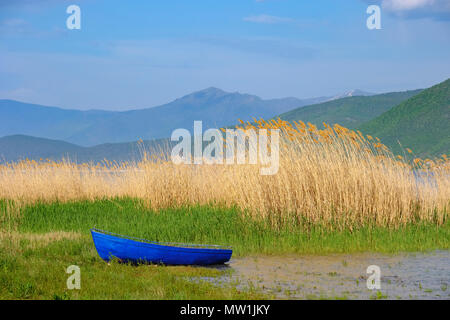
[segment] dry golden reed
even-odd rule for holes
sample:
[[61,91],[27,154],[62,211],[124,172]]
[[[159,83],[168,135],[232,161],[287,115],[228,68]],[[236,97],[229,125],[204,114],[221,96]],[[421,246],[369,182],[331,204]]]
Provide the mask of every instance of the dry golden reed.
[[450,162],[446,155],[434,160],[414,158],[412,150],[407,150],[404,156],[396,157],[376,138],[352,131],[338,125],[331,127],[325,123],[322,131],[313,125],[300,122],[289,123],[279,119],[270,121],[257,120],[253,123],[242,123],[239,130],[262,129],[281,129],[280,161],[278,174],[270,176],[260,175],[260,165],[175,165],[169,161],[145,159],[138,163],[112,163],[105,161],[102,165],[78,164],[68,161],[55,162],[47,161],[24,161],[0,167],[0,199],[8,199],[26,203],[59,201],[90,200],[119,197],[130,197],[142,199],[153,208],[176,207],[193,204],[236,206],[256,218],[264,219],[275,225],[301,221],[314,224],[321,224],[337,228],[358,226],[366,224],[397,227],[407,223],[426,222],[443,223],[447,217],[450,201]]

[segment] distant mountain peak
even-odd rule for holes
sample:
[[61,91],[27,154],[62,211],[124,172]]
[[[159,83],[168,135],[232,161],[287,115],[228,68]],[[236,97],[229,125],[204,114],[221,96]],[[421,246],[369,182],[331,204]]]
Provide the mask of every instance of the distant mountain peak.
[[188,96],[206,96],[213,97],[222,96],[230,93],[224,91],[224,90],[214,87],[209,87],[202,90],[197,91],[187,95]]
[[237,104],[244,103],[250,103],[255,102],[262,103],[263,100],[258,96],[245,93],[235,92],[228,92],[218,88],[214,87],[210,87],[205,89],[191,93],[175,100],[179,103],[185,102],[190,103],[198,104],[200,105],[204,103],[212,103],[212,104],[228,101],[234,100]]
[[180,102],[180,101],[193,100],[202,100],[206,99],[208,100],[222,97],[231,94],[215,87],[210,87],[194,92],[193,92],[176,99],[174,100]]
[[371,93],[358,89],[354,89],[347,92],[347,96],[370,96],[375,94]]
[[225,91],[219,88],[211,86],[212,87],[209,87],[205,89],[199,91],[199,92],[210,93],[226,93]]
[[348,97],[363,96],[371,96],[376,94],[371,93],[358,89],[353,89],[340,94],[339,94],[330,98],[328,101],[330,101]]

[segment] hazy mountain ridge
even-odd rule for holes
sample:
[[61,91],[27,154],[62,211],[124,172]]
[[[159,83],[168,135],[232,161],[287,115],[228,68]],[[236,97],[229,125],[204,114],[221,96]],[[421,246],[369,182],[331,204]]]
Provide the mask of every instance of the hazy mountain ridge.
[[[181,97],[168,104],[154,108],[121,112],[112,112],[99,110],[85,111],[72,110],[24,104],[9,100],[0,100],[0,113],[5,114],[5,101],[10,105],[18,106],[9,118],[9,123],[4,119],[0,120],[5,126],[0,127],[1,134],[13,127],[30,131],[39,131],[42,127],[49,126],[55,132],[64,131],[74,133],[68,140],[81,140],[87,129],[93,136],[106,131],[117,140],[125,136],[132,137],[138,131],[149,127],[147,119],[154,119],[151,130],[167,134],[160,139],[139,142],[132,138],[126,143],[102,143],[88,147],[56,139],[39,138],[28,135],[10,135],[0,138],[0,162],[21,160],[27,158],[36,160],[48,158],[54,160],[66,158],[79,162],[97,162],[106,159],[113,161],[131,161],[141,159],[142,151],[165,150],[174,144],[168,138],[174,125],[191,129],[194,120],[208,119],[207,126],[224,126],[236,123],[237,117],[246,120],[233,105],[238,102],[241,107],[249,106],[245,111],[261,108],[265,111],[274,109],[273,104],[277,103],[279,109],[287,108],[291,105],[307,101],[294,98],[264,100],[254,95],[235,93],[228,93],[216,88],[210,88]],[[420,154],[448,153],[450,146],[450,79],[431,88],[364,96],[351,96],[297,108],[281,115],[284,120],[300,120],[320,125],[322,122],[337,123],[378,137],[395,152],[399,152],[397,140],[401,141],[404,147],[408,147]],[[33,122],[35,115],[46,116],[42,121]],[[18,121],[17,127],[12,121],[24,116],[26,121]],[[225,125],[214,124],[212,119],[220,119]],[[32,121],[30,129],[23,127],[27,121]],[[212,105],[218,106],[218,110],[208,107]],[[167,125],[172,120],[171,126]],[[324,97],[316,99],[328,99]]]
[[0,136],[15,134],[20,134],[36,136],[40,136],[65,140],[80,131],[84,130],[102,119],[107,119],[114,116],[114,112],[98,110],[83,111],[58,108],[20,102],[12,100],[0,100]]
[[[167,104],[153,108],[127,111],[116,117],[102,121],[82,132],[71,137],[68,141],[83,145],[93,145],[107,141],[111,143],[137,140],[138,138],[147,139],[164,138],[169,137],[176,128],[184,128],[191,130],[195,120],[202,120],[204,129],[215,128],[237,123],[237,119],[248,120],[261,117],[266,118],[303,105],[308,102],[294,98],[288,98],[265,100],[251,94],[228,93],[216,88],[210,88],[187,95]],[[150,123],[149,119],[154,119]]]
[[65,159],[80,163],[89,162],[100,162],[107,158],[110,161],[139,161],[142,157],[144,152],[158,152],[161,150],[168,150],[173,143],[166,139],[146,141],[122,143],[111,143],[103,144],[91,147],[84,147],[63,141],[35,137],[23,135],[13,135],[0,138],[0,163],[10,162],[14,162],[27,159],[36,161],[49,159],[55,161],[59,161]]
[[[201,117],[204,107],[213,103],[220,106],[238,103],[246,105],[253,105],[256,101],[259,106],[265,106],[272,109],[274,104],[278,110],[284,110],[291,106],[309,102],[313,103],[331,99],[327,97],[323,97],[301,100],[294,98],[287,98],[264,100],[254,95],[235,93],[228,93],[216,88],[209,88],[204,90],[190,94],[175,100],[168,105],[142,110],[134,110],[122,112],[111,112],[98,110],[86,111],[71,110],[33,105],[22,106],[21,112],[27,112],[30,108],[33,113],[38,113],[40,107],[46,111],[56,110],[64,122],[70,122],[71,116],[75,118],[73,122],[81,118],[87,120],[84,126],[92,126],[91,131],[99,130],[101,132],[105,126],[110,126],[111,130],[119,128],[123,128],[120,132],[116,130],[117,134],[116,138],[123,136],[124,131],[132,132],[129,128],[128,123],[135,121],[133,126],[140,125],[135,119],[140,116],[142,124],[150,117],[145,114],[151,110],[152,116],[163,118],[166,113],[180,114],[188,108],[194,114]],[[120,143],[106,143],[88,147],[55,139],[19,134],[6,136],[0,139],[0,161],[6,162],[27,159],[39,160],[48,158],[54,160],[59,160],[66,158],[80,162],[92,161],[97,162],[104,159],[120,161],[126,161],[139,160],[143,150],[167,149],[167,147],[173,144],[168,138],[171,132],[167,129],[167,136],[161,139],[146,141],[139,143],[132,139],[128,142]],[[83,133],[77,133],[66,140],[82,140],[78,136]],[[46,125],[51,125],[50,121],[55,121],[59,118],[51,114]],[[208,116],[215,117],[221,117],[213,110]],[[237,124],[234,116],[226,124]],[[228,110],[222,110],[222,118],[226,118]],[[187,128],[191,127],[194,121],[200,118],[195,118],[188,124]],[[164,125],[165,121],[158,120],[160,127]],[[175,123],[186,121],[184,116]],[[40,130],[39,122],[35,129]],[[200,112],[195,112],[196,108],[200,108]],[[20,104],[12,100],[13,104]],[[245,116],[240,118],[245,120]]]
[[191,128],[194,120],[203,120],[205,127],[219,127],[235,123],[238,119],[249,120],[253,117],[258,117],[268,118],[292,109],[317,101],[325,101],[326,97],[309,99],[285,98],[264,100],[257,96],[235,92],[231,93],[213,87],[189,94],[163,105],[150,108],[118,112],[97,110],[84,111],[64,109],[20,102],[11,100],[0,100],[0,136],[21,134],[65,141],[85,146],[91,146],[103,143],[108,143],[135,141],[139,139],[152,139],[169,137],[172,131],[177,128]]

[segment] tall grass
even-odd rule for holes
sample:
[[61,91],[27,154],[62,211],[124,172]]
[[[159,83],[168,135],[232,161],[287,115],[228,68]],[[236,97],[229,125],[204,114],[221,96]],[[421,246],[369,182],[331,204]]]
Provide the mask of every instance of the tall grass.
[[109,200],[41,203],[30,204],[21,208],[21,216],[17,218],[17,229],[8,233],[0,233],[0,243],[6,239],[23,245],[38,247],[66,239],[75,241],[81,239],[92,243],[89,229],[95,227],[117,233],[147,239],[154,241],[228,245],[233,247],[233,257],[252,254],[319,254],[365,252],[382,252],[417,251],[437,249],[448,249],[450,245],[450,220],[439,227],[431,223],[421,223],[409,224],[394,230],[382,227],[374,228],[367,226],[351,232],[347,230],[337,231],[316,225],[306,226],[300,223],[281,226],[276,229],[266,222],[242,214],[238,208],[221,208],[209,206],[197,206],[163,209],[156,211],[147,208],[142,200],[132,199],[107,199]]
[[347,129],[337,125],[320,130],[313,125],[300,122],[288,123],[280,120],[269,122],[261,121],[243,124],[239,128],[244,131],[259,128],[280,129],[282,133],[280,152],[280,167],[278,173],[272,176],[260,176],[260,165],[176,165],[169,161],[147,158],[139,163],[112,163],[105,161],[103,165],[79,164],[68,161],[55,162],[45,161],[26,161],[5,165],[0,168],[0,199],[13,200],[20,203],[107,199],[119,197],[141,198],[152,209],[170,208],[194,205],[205,205],[236,206],[254,218],[266,221],[276,227],[300,221],[303,225],[321,225],[334,229],[349,229],[369,225],[388,227],[399,227],[410,223],[421,222],[444,223],[448,215],[450,200],[450,162],[445,155],[437,160],[414,159],[409,149],[403,157],[396,157],[378,140]]

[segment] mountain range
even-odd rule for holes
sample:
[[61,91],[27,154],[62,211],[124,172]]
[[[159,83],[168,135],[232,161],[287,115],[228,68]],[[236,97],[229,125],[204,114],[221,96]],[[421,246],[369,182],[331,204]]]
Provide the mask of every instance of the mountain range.
[[144,152],[151,154],[169,150],[174,143],[167,139],[161,139],[157,140],[121,143],[110,143],[89,147],[85,147],[62,141],[23,135],[12,135],[0,138],[0,163],[13,162],[26,159],[33,160],[50,160],[59,161],[63,159],[67,159],[79,163],[91,162],[96,163],[101,162],[106,159],[110,161],[115,161],[119,162],[126,161],[138,161],[143,158]]
[[[238,93],[228,93],[216,88],[210,88],[187,95],[172,102],[158,107],[121,112],[94,110],[87,111],[71,110],[30,104],[9,100],[0,100],[0,136],[5,135],[0,141],[0,162],[20,160],[26,158],[38,160],[47,158],[55,160],[66,158],[80,162],[110,160],[122,161],[139,160],[142,155],[142,151],[165,150],[173,144],[168,138],[174,128],[191,128],[194,120],[204,120],[204,127],[223,127],[237,124],[236,119],[249,120],[253,117],[262,118],[280,117],[286,120],[300,120],[320,125],[324,122],[331,124],[337,123],[352,129],[358,129],[365,133],[378,137],[396,153],[402,153],[406,147],[413,149],[420,156],[439,155],[450,151],[450,118],[450,79],[439,84],[424,90],[416,90],[378,94],[369,94],[358,90],[333,97],[324,97],[302,100],[295,98],[264,100],[256,96]],[[147,139],[141,142],[135,142],[140,138]]]
[[204,128],[220,127],[236,123],[237,119],[250,120],[254,117],[270,118],[291,109],[332,99],[334,97],[323,97],[308,99],[287,98],[264,100],[257,96],[248,94],[226,92],[216,88],[213,87],[189,94],[164,105],[149,108],[119,112],[96,110],[83,111],[65,109],[25,103],[9,100],[0,100],[0,136],[20,134],[52,139],[62,140],[83,146],[92,146],[105,143],[116,143],[134,141],[141,139],[153,139],[169,137],[174,129],[181,128],[191,129],[195,120],[202,120]]

